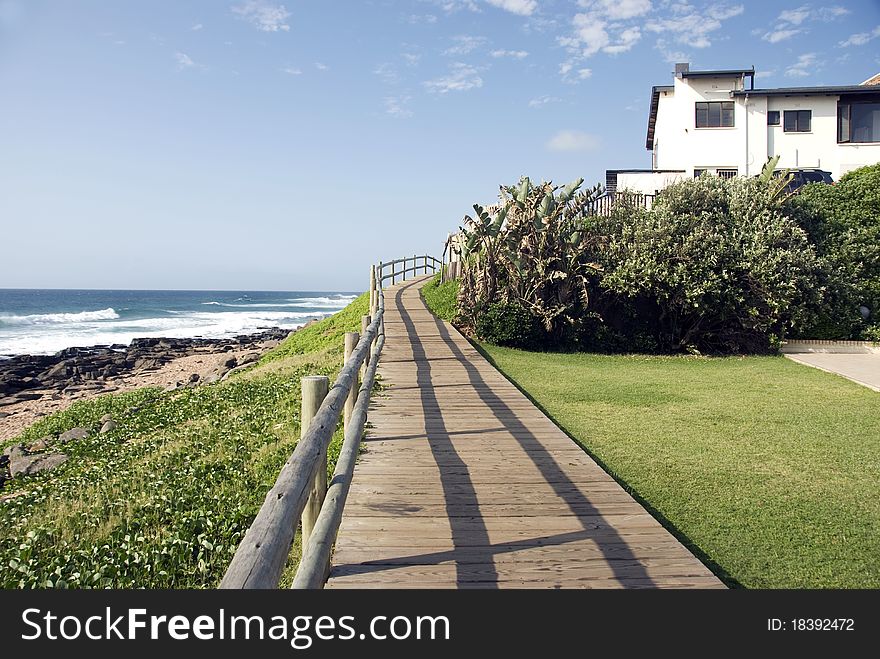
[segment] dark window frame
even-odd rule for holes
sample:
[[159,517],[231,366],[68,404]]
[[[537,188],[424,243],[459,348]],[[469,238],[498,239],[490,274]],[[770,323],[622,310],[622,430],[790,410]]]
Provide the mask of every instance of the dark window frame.
[[695,128],[735,128],[735,103],[732,101],[704,101],[695,103]]
[[862,105],[880,105],[880,101],[875,100],[863,101],[849,101],[838,101],[838,107],[837,118],[838,122],[837,129],[837,142],[841,144],[876,144],[879,140],[853,140],[853,129],[852,112],[853,106]]
[[[805,110],[800,109],[796,110],[783,110],[783,131],[787,133],[808,133],[812,132],[812,110]],[[791,125],[789,121],[790,117],[794,121]]]
[[767,116],[767,126],[777,126],[781,125],[781,114],[779,110],[769,110]]

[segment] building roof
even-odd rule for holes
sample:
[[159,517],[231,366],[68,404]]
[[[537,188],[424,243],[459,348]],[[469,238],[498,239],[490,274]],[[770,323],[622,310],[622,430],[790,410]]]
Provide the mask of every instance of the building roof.
[[680,72],[681,77],[685,78],[690,77],[721,77],[742,76],[746,75],[753,76],[755,72],[754,66],[749,69],[717,70],[689,71],[684,71]]
[[658,106],[659,106],[659,97],[661,92],[671,92],[675,87],[668,85],[656,86],[652,87],[649,115],[646,143],[646,150],[653,150],[653,145]]
[[880,73],[879,73],[861,83],[861,85],[872,86],[880,85]]
[[756,89],[737,91],[732,92],[734,96],[743,96],[747,95],[760,96],[792,96],[815,95],[839,95],[862,94],[878,94],[878,91],[873,85],[861,85],[835,86],[798,87],[763,89]]
[[688,170],[680,169],[607,169],[605,174],[611,173],[615,174],[630,173],[684,173]]

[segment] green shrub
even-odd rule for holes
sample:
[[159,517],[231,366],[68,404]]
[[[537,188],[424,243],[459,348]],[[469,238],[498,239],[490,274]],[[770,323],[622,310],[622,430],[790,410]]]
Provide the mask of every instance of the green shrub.
[[643,312],[653,309],[657,346],[662,350],[708,353],[772,352],[790,329],[811,319],[808,310],[817,304],[823,294],[820,263],[804,231],[782,213],[770,185],[758,179],[702,177],[671,185],[659,195],[652,211],[618,212],[597,221],[593,231],[599,231],[605,245],[601,258],[604,269],[600,287],[607,294],[640,304]]
[[[804,187],[801,193],[788,202],[787,210],[807,232],[828,269],[828,294],[815,322],[802,330],[801,335],[807,338],[842,339],[856,339],[864,337],[869,325],[876,324],[880,315],[880,164],[857,169],[843,176],[836,185],[812,184]],[[870,313],[866,320],[860,312],[860,307],[866,307]]]
[[541,334],[539,321],[518,303],[513,302],[505,303],[497,302],[490,304],[476,315],[476,331],[479,338],[495,345],[520,348],[531,348],[537,345]]

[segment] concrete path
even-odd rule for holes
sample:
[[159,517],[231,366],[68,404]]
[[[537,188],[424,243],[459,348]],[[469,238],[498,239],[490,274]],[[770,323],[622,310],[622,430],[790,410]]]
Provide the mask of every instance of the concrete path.
[[818,353],[797,353],[784,355],[788,358],[799,363],[839,375],[876,391],[880,392],[880,354],[852,354]]

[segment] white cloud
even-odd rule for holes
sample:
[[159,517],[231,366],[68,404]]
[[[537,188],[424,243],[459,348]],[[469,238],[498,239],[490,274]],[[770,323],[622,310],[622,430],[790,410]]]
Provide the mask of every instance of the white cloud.
[[864,45],[870,41],[880,36],[880,24],[871,31],[853,34],[847,39],[839,43],[840,47],[858,46]]
[[677,15],[663,18],[649,20],[645,25],[645,29],[651,32],[667,35],[675,41],[696,48],[705,48],[711,46],[711,34],[721,29],[723,21],[738,16],[744,12],[744,6],[740,4],[731,6],[719,5],[712,5],[701,12],[692,6],[681,7]]
[[290,31],[290,26],[286,21],[291,15],[284,5],[276,5],[263,0],[248,0],[232,7],[232,12],[241,19],[250,23],[258,29],[267,32]]
[[475,67],[463,63],[457,62],[451,65],[449,74],[430,80],[424,82],[423,84],[429,92],[443,94],[453,91],[467,91],[473,89],[483,87],[483,81]]
[[480,8],[474,0],[433,0],[433,3],[447,13],[453,13],[464,9],[474,12],[479,12]]
[[606,23],[595,15],[586,13],[578,13],[572,18],[573,32],[572,36],[560,39],[560,43],[571,51],[578,51],[582,57],[588,57],[598,52],[610,43],[610,38],[606,29]]
[[799,55],[797,62],[789,67],[785,72],[785,75],[789,77],[805,77],[810,75],[815,69],[817,61],[816,54],[814,53]]
[[770,69],[766,70],[757,71],[755,75],[756,78],[769,78],[775,76],[777,72],[775,69]]
[[578,4],[582,7],[593,10],[595,13],[599,13],[609,20],[620,20],[638,17],[649,13],[652,9],[652,4],[651,0],[579,0]]
[[203,24],[199,23],[198,23],[190,27],[191,31],[199,31],[203,29]]
[[411,110],[407,107],[411,101],[411,97],[407,95],[402,96],[386,97],[383,100],[386,113],[397,118],[410,118],[413,114]]
[[460,35],[452,38],[454,44],[441,53],[446,56],[453,55],[465,55],[485,45],[488,41],[485,37],[475,36]]
[[655,48],[660,52],[665,62],[672,64],[683,62],[689,62],[691,58],[689,54],[683,51],[671,48],[666,40],[662,38],[658,38],[655,44]]
[[302,70],[298,68],[294,67],[285,67],[280,70],[284,73],[290,75],[298,76],[302,74]]
[[178,64],[178,68],[180,70],[198,67],[199,65],[194,62],[187,54],[180,52],[174,53],[174,57]]
[[504,58],[506,57],[514,59],[522,59],[526,58],[530,54],[526,51],[522,50],[507,50],[500,49],[491,51],[490,55],[494,58]]
[[763,34],[762,39],[770,43],[776,43],[787,40],[799,34],[806,34],[808,31],[806,23],[815,21],[830,22],[850,13],[848,9],[838,6],[820,7],[816,9],[807,4],[796,8],[782,11],[777,17],[775,27]]
[[786,40],[803,32],[804,31],[800,29],[788,28],[790,29],[781,28],[765,33],[762,37],[763,41],[767,41],[771,44]]
[[373,74],[378,76],[385,84],[397,84],[400,79],[399,75],[395,67],[389,63],[382,63],[372,71]]
[[600,146],[600,142],[597,136],[582,131],[574,130],[562,130],[555,134],[547,143],[547,148],[553,151],[568,152],[575,152],[596,150]]
[[493,6],[521,16],[531,16],[536,10],[539,4],[534,0],[486,0],[487,3]]
[[563,82],[575,84],[592,76],[592,69],[577,66],[577,60],[569,60],[561,64],[559,68],[559,72]]
[[539,108],[544,106],[550,104],[556,103],[562,100],[558,97],[545,95],[537,98],[531,99],[527,105],[531,108]]
[[796,9],[782,11],[777,18],[781,22],[789,23],[793,25],[799,25],[809,18],[812,13],[812,9],[807,4]]
[[603,48],[603,52],[610,54],[617,54],[628,51],[641,39],[641,30],[637,25],[624,30],[618,36],[617,42]]
[[404,53],[401,55],[406,65],[412,67],[417,66],[421,58],[421,54],[409,53]]
[[406,19],[408,23],[413,25],[422,24],[432,24],[436,23],[438,19],[436,15],[430,14],[421,15],[417,14],[411,14]]
[[314,66],[317,70],[321,71],[325,71],[329,70],[330,66],[320,62],[315,62]]

